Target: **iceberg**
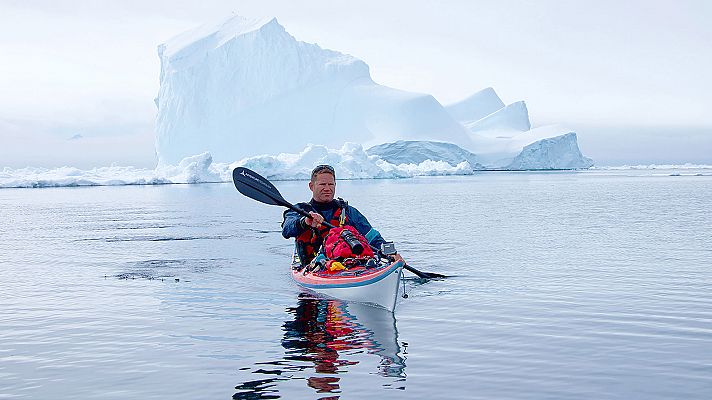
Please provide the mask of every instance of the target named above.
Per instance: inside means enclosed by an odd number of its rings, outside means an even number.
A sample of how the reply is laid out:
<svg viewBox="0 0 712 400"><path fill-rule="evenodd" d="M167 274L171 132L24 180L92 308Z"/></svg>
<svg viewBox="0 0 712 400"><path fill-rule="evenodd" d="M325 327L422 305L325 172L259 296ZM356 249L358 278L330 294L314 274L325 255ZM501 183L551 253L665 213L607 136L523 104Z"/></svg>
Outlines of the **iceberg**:
<svg viewBox="0 0 712 400"><path fill-rule="evenodd" d="M225 182L231 179L230 170L228 164L214 163L209 153L204 153L199 155L188 157L176 165L160 166L154 169L145 169L132 167L118 166L103 167L84 170L72 167L64 167L51 169L30 167L15 169L5 167L0 172L0 188L37 188L60 187L103 186L145 185L155 185L179 183L198 183Z"/></svg>
<svg viewBox="0 0 712 400"><path fill-rule="evenodd" d="M176 163L184 158L208 150L217 161L232 161L253 155L300 151L308 142L336 148L347 142L376 143L407 138L430 140L436 139L461 144L468 143L468 131L450 116L443 106L430 95L403 91L376 84L371 78L368 65L355 57L296 40L275 19L253 20L235 16L215 25L207 25L181 35L159 46L158 50L161 66L159 94L155 100L158 110L156 125L156 149L159 165Z"/></svg>
<svg viewBox="0 0 712 400"><path fill-rule="evenodd" d="M470 121L463 121L463 125L472 133L476 132L485 135L505 137L510 137L518 132L524 132L530 130L531 126L528 114L528 110L524 101L519 101L503 107L488 115L478 120Z"/></svg>
<svg viewBox="0 0 712 400"><path fill-rule="evenodd" d="M437 162L441 161L453 166L455 166L466 160L474 170L482 170L485 168L479 162L478 156L460 147L450 143L423 141L395 141L397 142L383 144L371 147L366 152L370 155L374 155L389 163L397 165L404 164L419 164L428 160Z"/></svg>
<svg viewBox="0 0 712 400"><path fill-rule="evenodd" d="M458 121L477 121L497 111L505 106L504 102L501 100L492 87L489 87L477 92L463 100L446 106L446 110Z"/></svg>
<svg viewBox="0 0 712 400"><path fill-rule="evenodd" d="M386 159L388 146L380 146L366 150L359 144L347 143L337 150L321 145L308 145L300 152L248 157L233 163L215 162L209 152L185 158L175 165L166 165L151 169L115 166L82 170L70 167L52 169L36 168L11 169L6 167L0 170L0 188L35 188L58 187L185 184L198 183L222 183L231 182L233 168L243 166L254 170L271 180L308 180L312 169L315 164L328 163L334 166L338 179L408 178L422 176L441 176L482 174L481 165L465 161L455 164L461 151L447 144L439 143L406 142L402 152L415 158L425 149L446 149L431 155L438 160L426 159L418 163L395 159L390 162L375 154L376 150L384 152ZM644 174L660 174L668 176L712 176L712 165L645 165L614 167L594 167L592 171L640 171ZM571 145L572 135L562 138L545 139L536 142L541 146L527 146L520 161L528 163L526 168L516 165L511 169L562 169L560 165L553 161L548 164L534 164L526 155L531 153L535 155L533 159L540 163L544 158L533 153L549 152L551 147L562 145ZM393 144L402 147L404 143Z"/></svg>
<svg viewBox="0 0 712 400"><path fill-rule="evenodd" d="M516 156L511 163L504 168L507 170L526 170L579 169L593 167L593 161L582 155L578 147L575 132L570 132L563 135L539 140L524 147L521 153Z"/></svg>
<svg viewBox="0 0 712 400"><path fill-rule="evenodd" d="M274 18L255 20L234 16L217 24L203 26L175 37L158 47L161 66L159 93L155 100L157 111L155 148L159 162L155 170L114 166L84 170L68 167L54 169L30 168L0 170L0 188L114 185L147 185L179 183L230 182L232 167L246 166L272 179L307 179L314 164L327 163L335 165L339 179L398 178L435 175L468 175L483 170L589 169L594 162L580 153L575 132L556 125L532 128L525 101L519 101L506 105L491 86L479 91L459 102L444 106L431 95L404 91L377 84L371 78L368 65L355 57L296 40ZM69 140L80 140L79 134Z"/></svg>
<svg viewBox="0 0 712 400"><path fill-rule="evenodd" d="M472 139L476 146L480 150L477 154L478 160L487 170L529 170L552 169L585 169L594 166L593 160L582 155L578 146L576 133L559 126L553 125L536 128L527 131L499 130L482 133L476 132L472 134ZM537 148L548 150L545 151L532 151ZM552 165L551 168L542 167L546 165Z"/></svg>
<svg viewBox="0 0 712 400"><path fill-rule="evenodd" d="M420 141L401 141L375 146L367 150L368 154L377 156L383 160L396 165L414 163L419 164L427 160L444 162L454 167L465 160L473 170L539 170L562 169L585 169L593 166L593 161L581 154L577 144L576 133L572 132L563 135L536 140L531 138L537 134L535 131L516 139L521 141L518 145L515 139L508 141L518 149L524 143L532 143L524 145L522 150L512 158L498 158L499 163L491 163L484 165L491 155L476 155L453 144L436 142ZM499 153L499 157L505 157L506 153Z"/></svg>
<svg viewBox="0 0 712 400"><path fill-rule="evenodd" d="M32 188L98 186L148 185L211 183L232 182L232 171L235 167L242 166L252 169L271 180L308 180L314 165L326 163L333 165L339 180L366 179L408 178L417 176L470 175L478 171L466 161L453 165L444 161L425 160L419 163L392 164L375 155L368 154L359 143L345 143L340 149L334 149L321 145L308 145L299 153L281 153L277 155L264 155L248 157L232 163L215 162L211 154L207 152L185 158L175 165L159 165L154 170L119 166L104 167L85 170L69 167L51 169L39 168L23 168L19 169L3 168L0 172L0 188Z"/></svg>
<svg viewBox="0 0 712 400"><path fill-rule="evenodd" d="M361 145L356 143L346 143L339 149L330 149L322 145L308 145L304 150L297 154L283 153L275 156L265 155L246 158L237 162L233 166L243 166L254 170L269 179L282 180L309 180L314 165L323 164L331 164L335 169L337 179L369 179L406 178L418 176L457 175L472 175L476 170L466 160L453 165L445 161L426 159L420 162L394 163L385 160L378 156L365 151Z"/></svg>
<svg viewBox="0 0 712 400"><path fill-rule="evenodd" d="M156 150L160 166L173 165L197 153L208 152L219 162L228 162L262 154L297 154L307 143L318 143L328 148L339 148L349 141L366 146L385 145L373 152L397 164L419 164L426 160L441 161L453 166L465 161L473 169L538 168L543 165L567 165L571 168L588 168L591 164L580 155L575 134L564 140L570 146L553 146L547 141L546 161L531 159L542 151L518 157L527 147L539 140L567 135L570 130L549 127L532 130L526 103L521 101L505 105L491 86L455 103L444 107L432 95L408 92L377 84L371 78L368 65L355 57L300 41L291 36L275 18L256 20L234 16L217 24L206 25L178 36L159 46L158 51L161 63L160 87L157 99ZM460 149L454 152L444 144L450 144ZM404 154L395 154L400 147ZM564 161L551 161L559 157Z"/></svg>
<svg viewBox="0 0 712 400"><path fill-rule="evenodd" d="M585 169L594 166L593 160L582 155L579 148L576 133L558 125L548 125L532 129L525 101L518 101L505 106L492 88L487 88L463 101L446 107L459 122L468 130L472 149L476 149L477 161L483 165L484 169L497 170ZM473 110L468 113L463 111L463 105L467 105ZM474 119L488 111L492 112L476 120ZM492 111L498 104L503 106Z"/></svg>

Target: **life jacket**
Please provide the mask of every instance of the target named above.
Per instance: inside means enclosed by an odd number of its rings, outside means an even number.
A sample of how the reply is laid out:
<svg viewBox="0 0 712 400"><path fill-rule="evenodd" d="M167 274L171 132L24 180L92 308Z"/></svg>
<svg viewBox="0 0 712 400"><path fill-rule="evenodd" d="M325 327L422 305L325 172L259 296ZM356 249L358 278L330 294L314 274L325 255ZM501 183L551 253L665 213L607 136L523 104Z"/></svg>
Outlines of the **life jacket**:
<svg viewBox="0 0 712 400"><path fill-rule="evenodd" d="M322 245L325 238L329 231L328 227L322 225L318 228L314 228L310 227L302 233L296 239L296 246L298 255L302 265L307 265L316 257ZM348 223L348 219L346 209L348 206L347 202L338 197L337 202L339 206L335 211L329 223L336 227L340 227ZM308 203L300 203L301 208L310 211L319 212Z"/></svg>
<svg viewBox="0 0 712 400"><path fill-rule="evenodd" d="M342 260L352 258L364 259L374 257L374 253L369 244L367 239L352 226L342 226L330 230L327 235L324 242L324 252L327 259L332 260ZM353 236L357 240L361 243L362 247L361 253L355 254L342 234L343 231L349 231Z"/></svg>

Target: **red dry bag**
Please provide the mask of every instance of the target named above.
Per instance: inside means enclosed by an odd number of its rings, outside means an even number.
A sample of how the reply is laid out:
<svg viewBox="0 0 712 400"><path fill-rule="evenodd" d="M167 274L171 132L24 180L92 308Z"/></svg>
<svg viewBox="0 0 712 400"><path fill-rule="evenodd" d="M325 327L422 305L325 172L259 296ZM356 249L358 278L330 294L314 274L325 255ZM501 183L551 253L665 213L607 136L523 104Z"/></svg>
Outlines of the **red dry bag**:
<svg viewBox="0 0 712 400"><path fill-rule="evenodd" d="M364 258L374 257L374 253L365 237L357 231L354 227L346 225L344 226L331 229L327 235L324 244L325 255L329 259ZM352 234L354 238L360 242L363 249L360 254L355 254L342 233L345 229Z"/></svg>

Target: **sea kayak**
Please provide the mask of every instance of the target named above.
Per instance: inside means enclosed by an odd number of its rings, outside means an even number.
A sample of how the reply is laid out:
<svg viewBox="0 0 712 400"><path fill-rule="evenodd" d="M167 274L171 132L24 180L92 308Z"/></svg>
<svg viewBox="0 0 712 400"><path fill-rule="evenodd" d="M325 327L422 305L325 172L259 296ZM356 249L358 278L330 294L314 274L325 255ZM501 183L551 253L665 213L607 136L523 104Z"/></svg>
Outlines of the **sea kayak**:
<svg viewBox="0 0 712 400"><path fill-rule="evenodd" d="M334 272L322 271L308 271L304 268L299 268L298 262L294 261L291 275L295 282L301 286L315 292L332 298L365 304L383 308L389 311L394 312L399 291L399 284L402 277L403 261L397 261L389 263L382 263L373 268L357 267Z"/></svg>

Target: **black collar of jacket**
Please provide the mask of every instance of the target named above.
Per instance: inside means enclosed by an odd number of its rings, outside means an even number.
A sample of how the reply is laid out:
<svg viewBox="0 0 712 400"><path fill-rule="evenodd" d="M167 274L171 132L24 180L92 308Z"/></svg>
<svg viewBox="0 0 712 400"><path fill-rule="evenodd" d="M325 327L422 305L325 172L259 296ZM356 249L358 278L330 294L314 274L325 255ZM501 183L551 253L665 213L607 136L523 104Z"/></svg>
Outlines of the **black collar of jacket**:
<svg viewBox="0 0 712 400"><path fill-rule="evenodd" d="M341 198L335 199L329 202L324 203L318 202L312 198L309 203L317 212L320 212L328 210L333 210L337 208L341 208L345 209L348 205L346 201Z"/></svg>

